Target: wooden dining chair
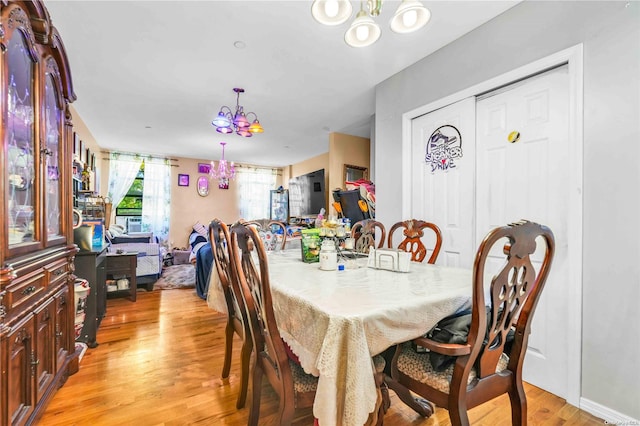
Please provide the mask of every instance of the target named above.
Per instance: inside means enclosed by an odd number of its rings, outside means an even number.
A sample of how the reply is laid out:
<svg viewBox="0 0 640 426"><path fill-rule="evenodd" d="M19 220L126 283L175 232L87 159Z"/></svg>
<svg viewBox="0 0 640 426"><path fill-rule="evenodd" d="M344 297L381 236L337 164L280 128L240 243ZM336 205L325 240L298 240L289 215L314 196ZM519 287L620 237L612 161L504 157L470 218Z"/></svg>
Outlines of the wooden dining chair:
<svg viewBox="0 0 640 426"><path fill-rule="evenodd" d="M554 236L550 228L528 221L523 221L494 229L482 241L476 255L473 272L472 307L470 323L465 343L447 343L445 339L422 337L414 340L415 344L427 349L429 353L417 353L408 342L398 346L391 365L391 378L387 383L410 407L415 402L407 390L414 392L439 406L448 409L452 425L469 425L467 410L505 393L510 396L512 425L527 425L527 403L522 381L522 370L533 315L548 276L555 248ZM451 364L442 368L434 367L434 353L452 357ZM503 253L505 262L495 274L485 270L496 263L499 251ZM534 267L531 258L539 243L543 244L538 251L544 255L538 266ZM506 347L510 334L515 337ZM489 290L488 297L485 301L485 289Z"/></svg>
<svg viewBox="0 0 640 426"><path fill-rule="evenodd" d="M424 229L430 229L433 233L435 237L435 241L429 258L427 262L434 265L438 256L442 243L442 235L438 226L432 223L415 219L408 220L395 223L390 229L388 239L388 248L394 248L393 239L395 231L402 228L404 239L395 247L411 253L411 261L422 262L426 257L428 250L423 241L424 233Z"/></svg>
<svg viewBox="0 0 640 426"><path fill-rule="evenodd" d="M283 425L291 425L296 408L309 407L313 405L317 383L317 377L306 374L298 364L289 359L278 329L272 304L266 251L257 229L247 223L237 223L231 227L231 252L247 313L255 354L252 358L251 375L251 399L249 419L249 425L254 426L259 424L262 376L265 375L280 399L278 417L274 424ZM254 264L251 253L252 249L257 252L258 265Z"/></svg>
<svg viewBox="0 0 640 426"><path fill-rule="evenodd" d="M249 323L245 316L244 301L241 295L241 289L236 278L230 252L231 242L228 229L225 223L215 218L209 225L209 235L215 267L215 271L218 275L225 299L227 308L227 322L225 330L225 349L222 378L227 379L230 373L234 332L242 339L241 360L240 390L236 405L238 409L243 408L247 397L249 374L249 365L253 344L250 335Z"/></svg>
<svg viewBox="0 0 640 426"><path fill-rule="evenodd" d="M360 253L368 253L370 248L372 247L376 248L376 240L378 241L377 248L381 248L384 246L386 235L386 229L382 223L371 219L365 219L355 223L351 229L351 235L355 242L355 250ZM379 239L376 238L376 234L380 235Z"/></svg>
<svg viewBox="0 0 640 426"><path fill-rule="evenodd" d="M258 220L250 221L243 222L247 225L254 226L257 228L263 242L268 250L284 250L286 245L287 233L286 225L283 223L278 221ZM279 238L281 234L282 238Z"/></svg>
<svg viewBox="0 0 640 426"><path fill-rule="evenodd" d="M318 378L305 372L300 365L289 357L277 326L273 309L266 252L256 228L245 223L240 222L231 226L231 254L238 280L241 287L249 323L255 354L252 358L251 375L251 402L248 425L253 426L257 425L259 420L262 383L262 376L266 376L279 398L278 419L272 424L283 425L291 425L296 408L312 407L314 401ZM384 379L385 360L379 355L373 358L375 368L374 378L381 394L381 403L377 412L372 414L373 424L382 425L383 417L390 403ZM258 266L254 262L254 257L251 253L252 249L257 252Z"/></svg>

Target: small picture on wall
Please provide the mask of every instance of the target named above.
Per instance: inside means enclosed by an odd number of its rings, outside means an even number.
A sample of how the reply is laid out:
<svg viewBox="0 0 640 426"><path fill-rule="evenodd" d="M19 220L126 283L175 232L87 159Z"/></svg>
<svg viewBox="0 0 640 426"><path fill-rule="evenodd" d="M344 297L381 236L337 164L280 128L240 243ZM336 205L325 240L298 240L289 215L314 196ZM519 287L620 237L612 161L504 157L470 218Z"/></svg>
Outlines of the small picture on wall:
<svg viewBox="0 0 640 426"><path fill-rule="evenodd" d="M189 186L189 175L187 174L179 174L178 177L178 185L181 186Z"/></svg>
<svg viewBox="0 0 640 426"><path fill-rule="evenodd" d="M221 189L229 189L229 179L225 178L221 178L219 181L218 188Z"/></svg>
<svg viewBox="0 0 640 426"><path fill-rule="evenodd" d="M198 173L208 174L210 172L211 166L210 164L206 163L198 163Z"/></svg>
<svg viewBox="0 0 640 426"><path fill-rule="evenodd" d="M74 157L77 157L79 155L80 145L79 147L80 141L78 134L75 131L73 134L73 151Z"/></svg>

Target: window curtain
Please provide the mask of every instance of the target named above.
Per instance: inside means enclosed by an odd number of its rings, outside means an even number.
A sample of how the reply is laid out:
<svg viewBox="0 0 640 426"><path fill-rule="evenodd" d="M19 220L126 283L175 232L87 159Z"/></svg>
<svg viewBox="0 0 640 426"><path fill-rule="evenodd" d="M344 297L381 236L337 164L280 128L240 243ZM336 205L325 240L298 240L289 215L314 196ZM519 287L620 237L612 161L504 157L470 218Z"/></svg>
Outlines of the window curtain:
<svg viewBox="0 0 640 426"><path fill-rule="evenodd" d="M109 177L109 181L107 194L111 201L113 206L117 207L127 193L140 169L143 159L139 156L114 153L110 153Z"/></svg>
<svg viewBox="0 0 640 426"><path fill-rule="evenodd" d="M153 236L157 236L161 243L167 240L169 231L170 219L171 183L171 166L168 160L149 158L145 158L144 186L143 193L142 224L142 228L143 232L153 232Z"/></svg>
<svg viewBox="0 0 640 426"><path fill-rule="evenodd" d="M236 181L238 185L240 216L247 220L256 220L270 218L270 211L269 207L270 199L270 190L275 189L277 174L277 170L269 168L258 168L238 167L236 170Z"/></svg>

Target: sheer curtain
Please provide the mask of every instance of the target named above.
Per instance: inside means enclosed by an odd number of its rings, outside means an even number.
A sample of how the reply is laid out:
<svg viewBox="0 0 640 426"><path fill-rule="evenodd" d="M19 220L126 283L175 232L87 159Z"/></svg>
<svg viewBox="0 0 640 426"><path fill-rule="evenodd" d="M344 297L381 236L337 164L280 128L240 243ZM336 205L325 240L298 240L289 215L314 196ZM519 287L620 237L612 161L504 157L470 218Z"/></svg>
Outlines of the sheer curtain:
<svg viewBox="0 0 640 426"><path fill-rule="evenodd" d="M169 231L170 219L171 183L171 167L168 160L149 158L145 158L145 165L142 216L142 230L145 232L153 232L153 235L158 237L161 243L167 239Z"/></svg>
<svg viewBox="0 0 640 426"><path fill-rule="evenodd" d="M110 156L108 194L113 206L117 207L127 193L140 169L143 159L136 155L131 155L115 153L111 153Z"/></svg>
<svg viewBox="0 0 640 426"><path fill-rule="evenodd" d="M270 202L270 190L275 189L277 174L277 170L269 168L256 168L240 167L236 169L236 181L238 185L239 203L240 217L249 220L255 220L269 218L270 214L269 204Z"/></svg>

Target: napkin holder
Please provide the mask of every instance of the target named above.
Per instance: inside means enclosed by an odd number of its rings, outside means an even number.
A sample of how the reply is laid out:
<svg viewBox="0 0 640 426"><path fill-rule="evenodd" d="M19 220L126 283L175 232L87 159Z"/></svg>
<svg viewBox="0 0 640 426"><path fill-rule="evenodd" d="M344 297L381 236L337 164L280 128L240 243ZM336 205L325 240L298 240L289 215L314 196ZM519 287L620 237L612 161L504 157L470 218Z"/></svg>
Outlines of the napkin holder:
<svg viewBox="0 0 640 426"><path fill-rule="evenodd" d="M396 272L409 272L411 259L411 253L396 249L386 249L382 248L378 249L370 248L367 266L371 268L388 270Z"/></svg>

